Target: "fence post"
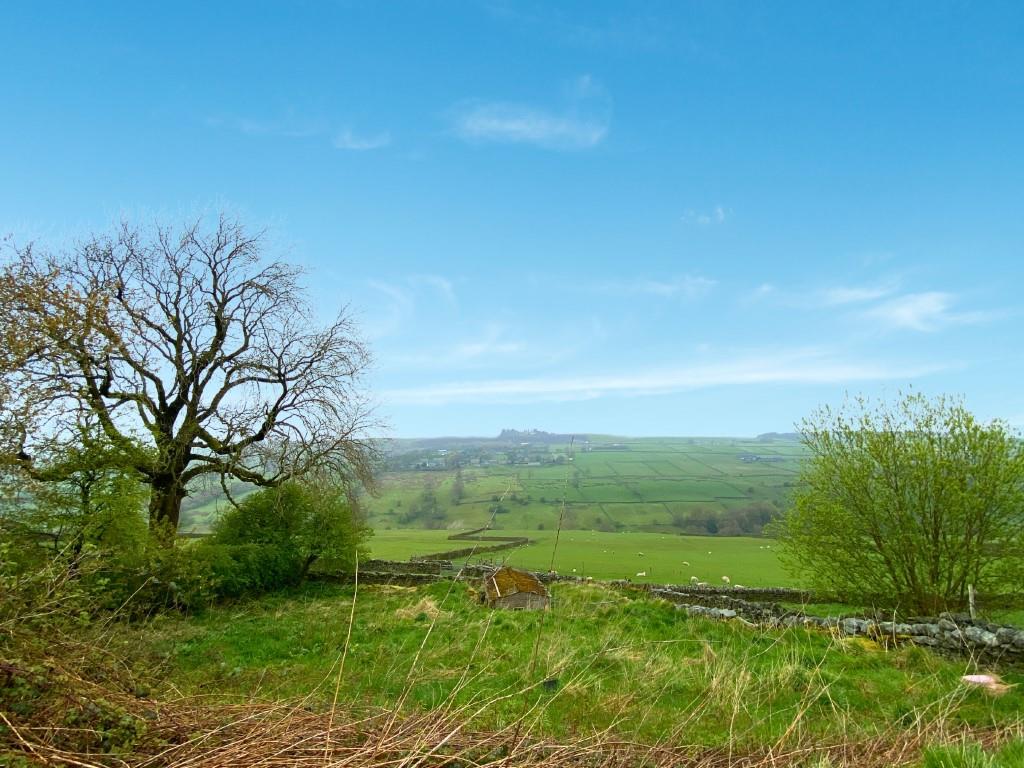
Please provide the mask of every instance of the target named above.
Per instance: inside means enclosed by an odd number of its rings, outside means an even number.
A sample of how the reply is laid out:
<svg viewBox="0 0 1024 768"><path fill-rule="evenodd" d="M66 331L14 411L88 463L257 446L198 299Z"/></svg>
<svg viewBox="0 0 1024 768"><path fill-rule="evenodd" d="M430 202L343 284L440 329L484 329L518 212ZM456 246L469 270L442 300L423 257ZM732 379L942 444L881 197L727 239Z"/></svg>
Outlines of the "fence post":
<svg viewBox="0 0 1024 768"><path fill-rule="evenodd" d="M969 613L972 620L976 619L975 598L975 591L973 585L969 583L968 587L969 609Z"/></svg>

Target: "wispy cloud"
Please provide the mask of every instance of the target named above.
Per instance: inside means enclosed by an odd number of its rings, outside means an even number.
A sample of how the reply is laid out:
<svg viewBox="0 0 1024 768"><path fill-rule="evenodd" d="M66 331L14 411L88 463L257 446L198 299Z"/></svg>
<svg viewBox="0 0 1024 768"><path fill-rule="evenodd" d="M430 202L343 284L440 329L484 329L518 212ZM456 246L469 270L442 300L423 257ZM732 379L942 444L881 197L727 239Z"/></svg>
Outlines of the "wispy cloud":
<svg viewBox="0 0 1024 768"><path fill-rule="evenodd" d="M822 293L822 302L828 306L836 306L874 301L890 295L896 291L898 286L893 282L869 286L841 286L825 289Z"/></svg>
<svg viewBox="0 0 1024 768"><path fill-rule="evenodd" d="M411 275L407 280L413 284L426 286L437 292L448 302L452 304L457 304L457 299L453 281L445 277L434 274L419 274L417 275Z"/></svg>
<svg viewBox="0 0 1024 768"><path fill-rule="evenodd" d="M697 224L701 226L720 225L725 223L731 215L732 211L721 205L717 205L709 210L705 210L687 209L682 216L683 220L688 222Z"/></svg>
<svg viewBox="0 0 1024 768"><path fill-rule="evenodd" d="M276 118L263 118L241 117L237 118L213 117L207 118L205 122L211 126L231 126L248 135L257 136L273 136L287 138L307 138L324 134L328 127L327 121L300 117L290 112L283 116Z"/></svg>
<svg viewBox="0 0 1024 768"><path fill-rule="evenodd" d="M953 326L977 324L994 319L997 313L986 311L953 311L957 299L952 293L933 291L928 292L904 294L885 301L865 311L862 316L876 322L888 329L900 329L930 332Z"/></svg>
<svg viewBox="0 0 1024 768"><path fill-rule="evenodd" d="M789 383L794 384L828 384L915 378L947 369L948 365L896 365L866 360L846 360L821 353L795 351L787 353L756 355L724 362L619 373L609 373L586 376L559 376L455 382L429 386L395 389L383 393L384 399L394 404L505 403L584 400L610 396L634 396L660 394L723 386Z"/></svg>
<svg viewBox="0 0 1024 768"><path fill-rule="evenodd" d="M375 314L376 319L370 321L368 335L373 338L378 338L396 333L415 316L418 301L427 297L431 293L441 297L445 302L453 306L457 305L457 297L453 282L445 277L433 274L410 275L398 280L368 279L365 283L368 288L382 295L383 302L376 304Z"/></svg>
<svg viewBox="0 0 1024 768"><path fill-rule="evenodd" d="M668 298L678 297L689 299L697 298L710 292L717 284L716 280L700 276L684 275L677 277L663 280L642 278L618 281L609 281L596 284L591 288L597 292L621 295L650 295Z"/></svg>
<svg viewBox="0 0 1024 768"><path fill-rule="evenodd" d="M370 135L359 135L347 128L337 133L333 140L333 146L337 149L353 151L367 151L385 147L391 144L391 136L388 131Z"/></svg>
<svg viewBox="0 0 1024 768"><path fill-rule="evenodd" d="M580 150L594 147L601 143L608 134L610 123L610 100L603 88L588 75L575 80L570 89L566 105L560 109L550 109L522 103L476 101L463 103L452 110L452 128L456 136L473 143L486 143L529 144L547 149Z"/></svg>
<svg viewBox="0 0 1024 768"><path fill-rule="evenodd" d="M446 368L463 368L468 369L493 365L498 362L520 357L529 351L527 343L519 339L509 338L505 327L496 324L485 327L480 335L435 348L410 354L393 355L389 362L399 367L411 367L423 370Z"/></svg>
<svg viewBox="0 0 1024 768"><path fill-rule="evenodd" d="M382 148L391 145L392 139L390 132L384 131L372 134L360 134L348 126L337 128L327 119L303 117L290 110L282 116L265 118L220 116L211 116L204 119L205 124L211 127L223 127L232 128L250 136L300 139L320 137L324 139L332 135L331 142L336 149L352 151L364 151Z"/></svg>

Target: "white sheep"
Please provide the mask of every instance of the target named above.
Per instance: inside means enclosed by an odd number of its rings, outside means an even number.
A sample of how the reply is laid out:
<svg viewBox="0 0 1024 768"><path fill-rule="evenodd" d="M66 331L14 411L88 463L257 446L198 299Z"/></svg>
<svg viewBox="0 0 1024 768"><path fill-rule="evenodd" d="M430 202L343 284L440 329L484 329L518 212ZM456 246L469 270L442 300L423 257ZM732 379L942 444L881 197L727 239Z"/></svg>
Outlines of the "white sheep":
<svg viewBox="0 0 1024 768"><path fill-rule="evenodd" d="M709 584L706 582L699 582L695 585L698 587L709 587Z"/></svg>
<svg viewBox="0 0 1024 768"><path fill-rule="evenodd" d="M646 577L647 575L646 571L636 572L636 577Z"/></svg>
<svg viewBox="0 0 1024 768"><path fill-rule="evenodd" d="M642 552L638 552L637 555L642 557L645 554Z"/></svg>
<svg viewBox="0 0 1024 768"><path fill-rule="evenodd" d="M722 576L721 579L726 585L729 585L731 581L729 576Z"/></svg>
<svg viewBox="0 0 1024 768"><path fill-rule="evenodd" d="M691 576L690 579L690 583L696 585L699 581L698 577L694 576Z"/></svg>
<svg viewBox="0 0 1024 768"><path fill-rule="evenodd" d="M591 582L593 581L593 577L591 576L586 576L584 581Z"/></svg>
<svg viewBox="0 0 1024 768"><path fill-rule="evenodd" d="M687 561L683 561L683 566L689 567L690 565L691 564Z"/></svg>

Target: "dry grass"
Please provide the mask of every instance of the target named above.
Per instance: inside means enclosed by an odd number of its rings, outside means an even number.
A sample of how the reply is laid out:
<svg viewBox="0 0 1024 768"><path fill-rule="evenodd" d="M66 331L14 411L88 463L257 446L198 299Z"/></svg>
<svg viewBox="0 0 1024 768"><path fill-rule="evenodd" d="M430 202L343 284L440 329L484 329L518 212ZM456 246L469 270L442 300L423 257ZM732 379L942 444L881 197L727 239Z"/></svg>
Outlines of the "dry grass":
<svg viewBox="0 0 1024 768"><path fill-rule="evenodd" d="M441 610L434 599L430 597L424 597L418 603L397 609L394 612L395 617L404 620L413 620L424 617L432 621L448 617L451 613Z"/></svg>
<svg viewBox="0 0 1024 768"><path fill-rule="evenodd" d="M766 768L770 766L828 765L835 766L895 766L916 764L924 745L965 739L992 746L1013 733L946 732L941 729L909 730L862 742L806 743L796 740L741 754L723 748L709 749L696 745L641 744L618 740L608 731L563 741L532 738L528 718L491 733L463 729L468 711L436 712L426 716L402 717L387 711L364 716L310 712L298 705L207 706L195 699L158 703L121 701L133 710L134 717L153 718L150 735L132 754L104 755L61 747L61 733L48 725L15 724L0 712L8 728L6 740L27 764L108 768L112 766L198 768L274 768L367 767L411 768L423 766L489 766L622 767Z"/></svg>

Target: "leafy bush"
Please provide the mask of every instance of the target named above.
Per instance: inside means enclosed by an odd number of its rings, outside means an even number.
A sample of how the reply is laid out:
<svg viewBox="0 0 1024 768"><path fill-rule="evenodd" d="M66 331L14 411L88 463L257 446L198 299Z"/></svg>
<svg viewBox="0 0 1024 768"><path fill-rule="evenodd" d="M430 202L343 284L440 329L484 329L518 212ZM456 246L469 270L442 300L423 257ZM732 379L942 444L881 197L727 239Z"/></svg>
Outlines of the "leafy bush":
<svg viewBox="0 0 1024 768"><path fill-rule="evenodd" d="M239 506L226 513L215 527L211 543L225 545L254 544L276 549L275 567L285 568L285 563L294 562L294 576L299 580L305 577L315 562L319 569L337 572L352 572L358 557L366 557L365 543L371 531L364 523L354 503L339 489L329 486L288 483L279 487L261 490L248 496Z"/></svg>
<svg viewBox="0 0 1024 768"><path fill-rule="evenodd" d="M820 590L854 602L899 603L910 609L927 613L966 605L969 587L988 597L1014 594L1024 567L1024 516L1024 447L1002 422L979 423L959 401L909 394L891 407L855 400L839 411L824 409L803 424L801 435L812 456L804 464L792 507L776 526L787 565Z"/></svg>

